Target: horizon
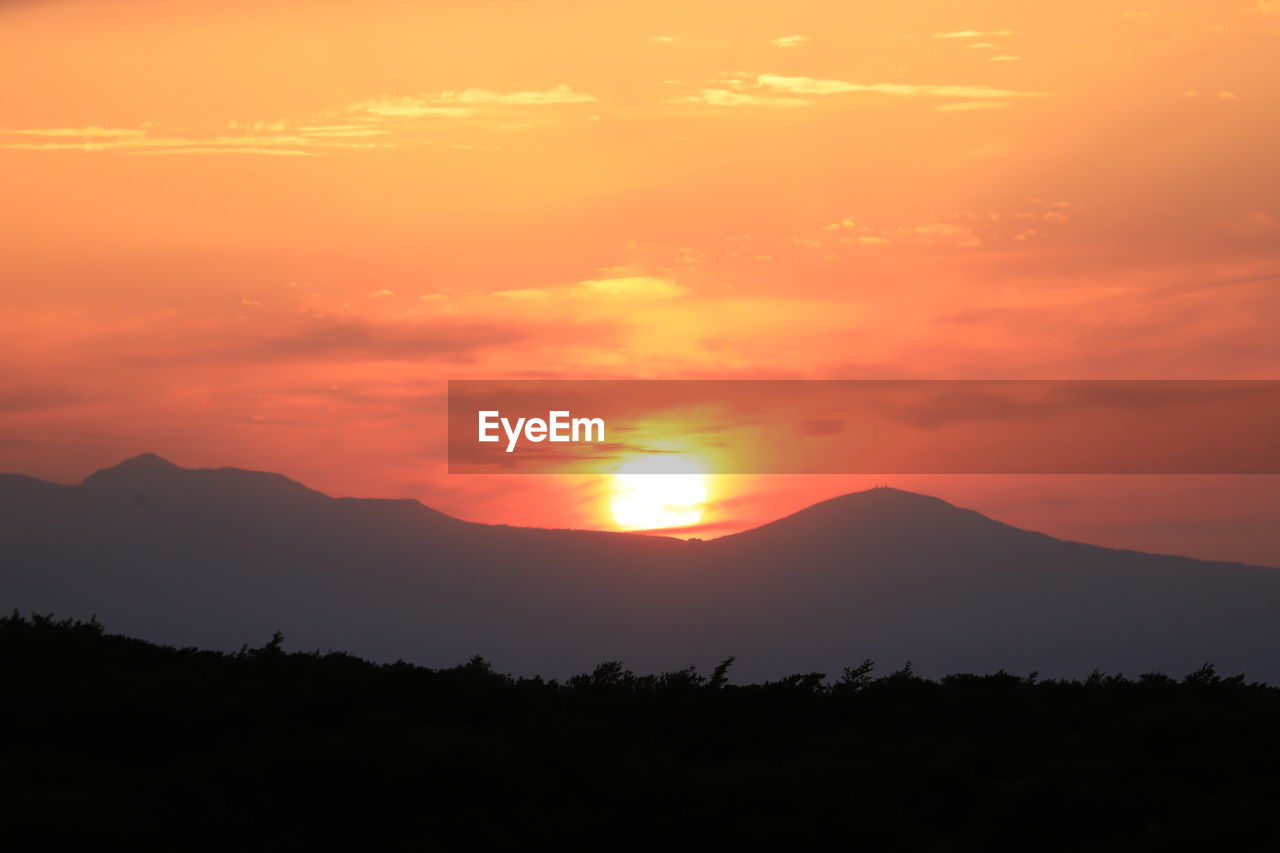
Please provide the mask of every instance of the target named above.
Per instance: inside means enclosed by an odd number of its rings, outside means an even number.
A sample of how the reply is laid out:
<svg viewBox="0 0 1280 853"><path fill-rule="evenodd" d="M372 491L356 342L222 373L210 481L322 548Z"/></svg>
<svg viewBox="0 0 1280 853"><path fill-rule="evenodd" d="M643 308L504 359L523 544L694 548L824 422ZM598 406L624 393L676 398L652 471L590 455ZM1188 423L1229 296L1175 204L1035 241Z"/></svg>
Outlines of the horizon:
<svg viewBox="0 0 1280 853"><path fill-rule="evenodd" d="M1055 536L1047 531L1031 529L1012 524L981 509L960 505L939 496L897 487L884 483L877 483L866 488L830 496L783 512L775 517L762 520L751 526L736 527L729 532L704 538L696 534L707 532L707 525L694 525L687 527L659 527L643 529L603 530L594 528L554 527L538 525L512 525L507 523L459 517L443 511L416 498L391 498L383 496L358 496L330 494L291 477L285 472L248 469L234 466L194 467L182 466L154 452L146 451L108 466L96 469L77 481L57 484L72 486L82 485L95 476L125 468L132 463L162 463L166 468L185 472L208 471L231 471L279 476L291 483L330 499L383 500L409 500L451 519L473 525L511 527L535 530L599 533L691 541L712 542L745 532L756 530L846 498L881 492L902 494L940 502L953 509L976 512L984 518L1010 528L1048 535L1055 539L1107 549L1186 558L1208 562L1231 563L1261 568L1280 570L1280 566L1245 561L1162 552L1150 552ZM0 472L1 476L16 472Z"/></svg>
<svg viewBox="0 0 1280 853"><path fill-rule="evenodd" d="M779 678L802 669L848 665L850 656L912 661L931 678L958 671L1038 671L1053 677L1083 677L1089 670L1189 672L1206 661L1280 684L1280 670L1268 651L1280 631L1274 618L1280 580L1277 567L1119 549L1056 537L927 495L882 486L799 507L750 530L697 543L652 533L515 526L458 519L415 501L329 497L279 473L233 468L183 468L155 455L134 458L86 476L82 485L48 487L38 480L0 476L0 534L9 545L5 599L30 611L84 619L95 613L124 634L153 642L234 650L247 632L281 631L306 647L337 648L375 661L447 666L479 653L507 672L565 678L603 660L626 660L644 671L674 671L693 662L707 667L733 653L747 678Z"/></svg>
<svg viewBox="0 0 1280 853"><path fill-rule="evenodd" d="M277 474L327 496L394 500L407 498L449 516L474 523L556 530L587 530L679 538L715 539L756 528L828 500L881 487L936 498L957 507L981 507L980 512L1009 526L1106 548L1183 556L1199 560L1280 567L1280 546L1270 522L1275 512L1266 501L1279 477L1230 475L1056 476L959 475L947 477L912 475L825 476L817 479L812 475L708 475L711 485L708 506L719 500L733 507L738 501L718 498L715 483L726 480L751 480L764 483L754 488L748 517L742 519L722 518L690 525L660 526L644 529L625 529L609 523L583 524L557 523L557 513L524 522L497 514L491 517L467 514L415 494L366 492L349 494L274 468L227 464L178 464L159 452L144 450L116 461L91 465L86 472L55 477L32 471L5 471L65 485L76 485L93 474L144 456L153 456L184 470L228 468ZM1217 497L1226 499L1224 510L1240 515L1235 501L1252 502L1260 496L1264 501L1251 507L1259 516L1257 524L1248 524L1255 540L1234 543L1197 536L1180 541L1166 534L1185 520L1160 514L1165 508L1157 502L1147 516L1156 527L1156 535L1135 535L1132 522L1100 521L1115 510L1117 497L1147 499L1160 494L1174 494L1180 511L1188 510L1187 497L1175 487L1192 483L1191 495L1200 495L1195 486L1208 480L1221 483ZM1026 494L1030 490L1040 498L1057 497L1070 513L1027 511ZM589 482L598 495L608 477L595 475L523 475L514 479L573 480ZM838 480L851 488L814 489L813 479ZM1036 480L1032 490L1024 486L1009 488L1008 480ZM1061 489L1062 481L1076 481L1073 488ZM1164 486L1150 487L1150 480L1166 481ZM1093 508L1088 505L1090 497L1101 498ZM760 505L770 508L771 515L761 514ZM511 479L487 474L484 479ZM1056 496L1052 482L1060 483Z"/></svg>

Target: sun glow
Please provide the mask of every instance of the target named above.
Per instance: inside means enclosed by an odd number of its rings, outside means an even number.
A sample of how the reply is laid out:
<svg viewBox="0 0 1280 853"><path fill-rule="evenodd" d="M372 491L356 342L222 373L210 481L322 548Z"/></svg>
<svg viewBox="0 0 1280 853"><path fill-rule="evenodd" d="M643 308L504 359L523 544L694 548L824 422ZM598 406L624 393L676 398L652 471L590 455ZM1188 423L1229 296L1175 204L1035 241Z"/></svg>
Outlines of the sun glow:
<svg viewBox="0 0 1280 853"><path fill-rule="evenodd" d="M610 510L618 526L628 530L644 530L687 526L697 524L702 518L707 498L705 478L690 460L679 457L647 456L625 463L613 477Z"/></svg>

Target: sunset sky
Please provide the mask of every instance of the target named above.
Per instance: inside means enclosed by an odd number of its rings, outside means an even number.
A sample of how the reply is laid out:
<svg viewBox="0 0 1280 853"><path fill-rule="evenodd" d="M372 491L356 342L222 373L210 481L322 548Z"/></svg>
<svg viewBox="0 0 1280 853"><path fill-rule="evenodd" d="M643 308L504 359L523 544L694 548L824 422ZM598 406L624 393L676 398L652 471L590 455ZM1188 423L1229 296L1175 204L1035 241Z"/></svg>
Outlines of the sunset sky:
<svg viewBox="0 0 1280 853"><path fill-rule="evenodd" d="M146 450L188 467L227 465L277 471L330 494L413 498L468 520L613 529L602 477L449 475L445 472L445 381L464 378L1280 379L1280 1L1029 4L1024 2L476 2L0 0L0 469L68 482ZM879 481L937 495L1017 525L1109 545L1280 565L1280 477L713 477L703 535L719 535Z"/></svg>

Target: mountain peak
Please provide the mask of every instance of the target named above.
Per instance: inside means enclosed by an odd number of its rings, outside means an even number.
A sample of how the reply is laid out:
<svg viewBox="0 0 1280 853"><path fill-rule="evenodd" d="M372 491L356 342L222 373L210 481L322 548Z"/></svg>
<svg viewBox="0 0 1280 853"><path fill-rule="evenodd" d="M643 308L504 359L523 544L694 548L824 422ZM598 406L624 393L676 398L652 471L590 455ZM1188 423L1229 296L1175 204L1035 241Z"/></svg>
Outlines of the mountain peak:
<svg viewBox="0 0 1280 853"><path fill-rule="evenodd" d="M90 475L82 482L83 485L100 484L109 484L167 475L183 470L178 466L154 453L147 452L125 460L113 466L101 469Z"/></svg>
<svg viewBox="0 0 1280 853"><path fill-rule="evenodd" d="M116 469L157 470L177 470L179 466L154 453L148 452L127 459L112 468Z"/></svg>
<svg viewBox="0 0 1280 853"><path fill-rule="evenodd" d="M146 453L126 460L112 467L99 470L82 481L81 485L93 489L117 492L131 492L152 497L185 495L187 499L203 501L227 501L243 505L259 501L272 501L303 496L310 500L320 499L328 501L328 497L280 474L227 467L214 469L181 467L153 453Z"/></svg>
<svg viewBox="0 0 1280 853"><path fill-rule="evenodd" d="M977 512L958 507L940 498L885 486L879 486L830 498L753 529L729 536L724 540L746 542L779 536L796 541L811 542L852 537L865 543L875 541L896 542L904 547L918 542L921 536L930 538L949 537L961 531L1014 530Z"/></svg>
<svg viewBox="0 0 1280 853"><path fill-rule="evenodd" d="M874 487L855 492L848 493L835 499L863 497L874 499L903 500L911 500L948 503L940 498L922 493L905 490L885 485L879 485Z"/></svg>
<svg viewBox="0 0 1280 853"><path fill-rule="evenodd" d="M825 500L811 506L801 512L816 510L844 511L851 509L862 509L877 508L892 510L931 509L929 510L958 509L954 505L940 498L920 493L884 486L877 487L849 493Z"/></svg>

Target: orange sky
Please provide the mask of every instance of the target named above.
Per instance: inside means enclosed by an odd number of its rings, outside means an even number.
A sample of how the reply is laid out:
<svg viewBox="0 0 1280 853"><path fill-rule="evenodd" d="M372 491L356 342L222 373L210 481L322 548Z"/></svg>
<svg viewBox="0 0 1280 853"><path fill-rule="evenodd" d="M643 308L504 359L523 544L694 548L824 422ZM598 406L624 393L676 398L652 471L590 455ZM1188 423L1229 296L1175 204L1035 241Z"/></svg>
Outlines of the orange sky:
<svg viewBox="0 0 1280 853"><path fill-rule="evenodd" d="M188 466L233 465L280 471L328 493L411 497L469 519L550 525L610 526L596 479L451 477L444 473L443 398L446 378L1280 378L1280 2L1191 3L843 2L184 2L0 0L0 334L0 468L67 481L146 449ZM1274 527L1280 484L1275 478L894 478L892 484L931 492L1025 526L1114 545L1280 564ZM712 530L734 529L886 477L726 478L713 484Z"/></svg>

